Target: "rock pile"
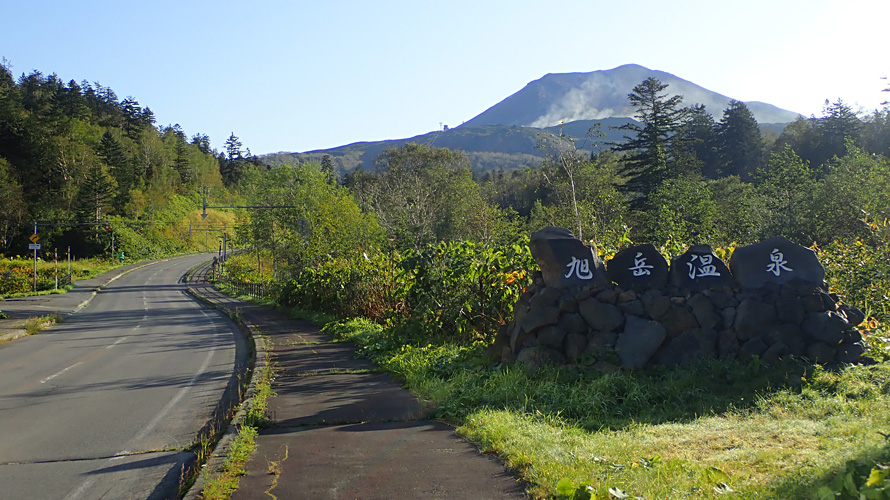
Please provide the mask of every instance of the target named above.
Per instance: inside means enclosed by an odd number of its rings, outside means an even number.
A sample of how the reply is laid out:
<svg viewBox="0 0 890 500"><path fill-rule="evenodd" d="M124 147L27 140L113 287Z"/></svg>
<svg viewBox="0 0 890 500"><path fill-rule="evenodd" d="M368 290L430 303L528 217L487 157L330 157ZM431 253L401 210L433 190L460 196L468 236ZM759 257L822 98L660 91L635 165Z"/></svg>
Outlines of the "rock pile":
<svg viewBox="0 0 890 500"><path fill-rule="evenodd" d="M586 266L586 274L606 272L609 280L591 276L586 282L550 283L542 272L536 273L533 284L514 305L514 322L503 326L490 350L503 361L517 360L535 368L543 362L573 363L587 353L598 359L608 358L611 351L625 368L636 369L648 364L675 365L689 363L703 357L748 359L756 355L768 362L790 355L807 358L818 363L859 363L866 347L855 326L865 319L862 312L827 291L823 270L812 252L783 238L776 238L737 250L728 268L707 246L699 245L673 260L669 269L651 245L627 249L603 266ZM567 278L577 268L577 257L564 266ZM733 275L758 274L752 279ZM547 244L535 240L534 248ZM541 240L541 233L535 233L532 239ZM651 276L651 281L636 279Z"/></svg>

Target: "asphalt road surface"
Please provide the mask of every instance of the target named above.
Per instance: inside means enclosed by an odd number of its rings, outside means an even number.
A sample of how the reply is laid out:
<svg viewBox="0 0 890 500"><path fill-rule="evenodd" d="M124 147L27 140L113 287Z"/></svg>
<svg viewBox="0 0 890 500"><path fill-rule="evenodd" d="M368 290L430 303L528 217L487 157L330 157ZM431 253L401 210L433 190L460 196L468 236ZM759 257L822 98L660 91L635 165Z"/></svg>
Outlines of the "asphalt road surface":
<svg viewBox="0 0 890 500"><path fill-rule="evenodd" d="M192 444L201 429L207 424L227 388L231 392L237 383L235 363L242 363L246 350L234 325L218 313L203 306L184 293L185 285L178 282L186 271L210 256L194 256L156 263L121 276L99 292L87 307L50 329L0 346L0 498L8 500L29 499L161 499L176 498L183 469L193 460Z"/></svg>

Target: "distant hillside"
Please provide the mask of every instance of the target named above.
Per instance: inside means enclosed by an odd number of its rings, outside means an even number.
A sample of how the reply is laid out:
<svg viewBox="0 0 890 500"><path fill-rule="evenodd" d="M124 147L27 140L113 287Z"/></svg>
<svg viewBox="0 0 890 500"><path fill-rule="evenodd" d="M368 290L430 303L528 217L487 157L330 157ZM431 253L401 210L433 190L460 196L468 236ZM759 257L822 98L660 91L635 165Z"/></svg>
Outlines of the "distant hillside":
<svg viewBox="0 0 890 500"><path fill-rule="evenodd" d="M361 142L330 149L296 153L281 152L262 156L262 160L269 165L275 165L297 161L321 160L327 154L333 158L335 165L341 173L352 171L356 168L372 170L376 159L386 148L397 147L412 142L463 151L468 155L475 171L484 171L498 169L512 169L538 165L545 152L537 146L545 139L555 140L558 132L554 130L546 130L526 127L493 125L478 127L464 127L434 132L405 139L371 142Z"/></svg>
<svg viewBox="0 0 890 500"><path fill-rule="evenodd" d="M731 98L706 89L669 73L650 69L630 63L613 69L583 73L549 74L528 84L522 89L460 126L473 127L493 124L527 126L544 128L579 120L593 120L606 118L633 117L636 110L629 105L627 97L633 88L648 77L653 77L670 86L666 90L672 95L682 95L684 105L703 104L716 120L720 119ZM745 102L759 123L787 123L793 121L799 114L760 102Z"/></svg>
<svg viewBox="0 0 890 500"><path fill-rule="evenodd" d="M296 153L284 152L262 156L262 160L271 165L300 161L319 160L329 154L341 174L358 168L373 169L375 159L387 148L414 142L463 151L467 154L475 170L512 169L538 165L547 152L539 147L542 141L551 141L561 133L575 138L577 147L590 152L623 140L624 133L613 128L633 121L635 109L629 105L627 96L637 84L651 76L669 85L667 92L684 96L684 105L703 104L718 122L731 99L665 72L630 64L609 70L580 73L549 74L528 84L524 88L458 127L403 139L374 142L361 142L330 149ZM779 134L786 123L796 120L799 114L764 103L746 102L764 132ZM588 131L597 123L602 136L587 137Z"/></svg>

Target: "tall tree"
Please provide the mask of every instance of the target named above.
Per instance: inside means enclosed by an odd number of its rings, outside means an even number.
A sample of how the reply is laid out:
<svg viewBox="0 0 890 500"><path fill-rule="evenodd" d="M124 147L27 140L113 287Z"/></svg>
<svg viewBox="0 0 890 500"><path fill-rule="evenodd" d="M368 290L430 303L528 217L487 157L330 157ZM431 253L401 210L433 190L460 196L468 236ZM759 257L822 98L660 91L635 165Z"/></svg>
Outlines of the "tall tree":
<svg viewBox="0 0 890 500"><path fill-rule="evenodd" d="M836 156L840 157L846 153L848 140L852 140L855 145L860 146L861 140L862 122L850 106L839 99L834 103L830 103L826 99L823 111L823 116L815 121L815 128L819 135L819 144L814 158L810 158L811 164L820 167L820 174L827 174L827 161Z"/></svg>
<svg viewBox="0 0 890 500"><path fill-rule="evenodd" d="M628 96L630 103L636 110L635 117L639 124L629 123L616 128L633 134L625 136L626 142L614 145L615 150L627 153L620 173L627 177L627 182L623 185L624 190L640 194L643 201L662 182L673 175L669 168L673 139L688 113L687 109L681 107L683 98L678 95L669 96L665 91L668 85L650 76L634 88Z"/></svg>
<svg viewBox="0 0 890 500"><path fill-rule="evenodd" d="M737 175L744 180L750 179L763 164L764 145L760 130L755 118L744 102L732 100L723 115L716 127L716 149L718 164L716 177L721 177Z"/></svg>
<svg viewBox="0 0 890 500"><path fill-rule="evenodd" d="M420 248L426 244L442 240L475 238L473 221L484 205L479 189L472 177L469 161L463 153L414 143L410 143L400 147L386 149L376 161L378 182L370 185L373 189L373 209L381 225L400 247Z"/></svg>
<svg viewBox="0 0 890 500"><path fill-rule="evenodd" d="M97 148L97 153L100 159L109 167L109 171L114 178L117 191L115 198L114 205L116 209L121 210L129 200L129 194L136 181L133 165L123 146L114 136L110 131L106 130L101 137L100 142Z"/></svg>

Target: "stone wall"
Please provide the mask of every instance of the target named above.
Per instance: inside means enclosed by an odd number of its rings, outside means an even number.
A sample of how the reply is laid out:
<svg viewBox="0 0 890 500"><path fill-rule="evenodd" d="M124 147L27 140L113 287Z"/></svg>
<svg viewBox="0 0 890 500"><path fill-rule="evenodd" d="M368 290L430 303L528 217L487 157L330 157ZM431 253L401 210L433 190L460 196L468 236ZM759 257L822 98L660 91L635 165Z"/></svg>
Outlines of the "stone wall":
<svg viewBox="0 0 890 500"><path fill-rule="evenodd" d="M650 274L651 280L620 284L621 277L608 272L617 279L589 279L585 282L549 284L543 272L536 272L533 284L515 304L513 322L502 327L490 352L501 361L519 361L533 367L545 362L574 363L587 353L595 359L612 359L630 370L651 364L674 365L690 363L703 357L723 359L748 359L756 355L767 362L790 356L805 357L817 363L859 363L865 351L864 342L855 327L865 319L863 313L851 305L840 303L838 296L828 292L824 281L814 283L813 274L804 273L803 257L794 257L794 268L802 271L791 277L792 264L786 259L775 259L779 243L768 240L766 254L773 248L770 280L735 279L721 261L722 276L715 270L711 286L691 285L683 280L697 272L688 262L700 262L710 247L692 247L700 256L691 258L686 254L671 261L669 280ZM614 264L625 270L626 257L619 255L604 266L609 272ZM644 252L636 247L630 251L638 263L628 269L638 269ZM789 272L781 279L774 265L781 261ZM749 263L731 261L729 268L744 270ZM742 251L742 259L750 252L757 263L758 254L749 248ZM782 247L790 256L795 249ZM756 288L739 284L756 284Z"/></svg>

